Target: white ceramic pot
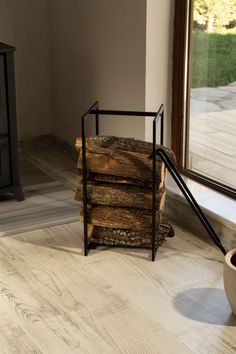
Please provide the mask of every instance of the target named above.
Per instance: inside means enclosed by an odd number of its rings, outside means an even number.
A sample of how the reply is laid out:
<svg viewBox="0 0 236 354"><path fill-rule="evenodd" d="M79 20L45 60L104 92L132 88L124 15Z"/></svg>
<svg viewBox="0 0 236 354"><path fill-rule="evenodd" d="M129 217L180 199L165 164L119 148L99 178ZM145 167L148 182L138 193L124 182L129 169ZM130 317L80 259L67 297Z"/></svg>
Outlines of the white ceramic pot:
<svg viewBox="0 0 236 354"><path fill-rule="evenodd" d="M236 316L236 248L226 254L224 264L224 285L226 294L234 315Z"/></svg>

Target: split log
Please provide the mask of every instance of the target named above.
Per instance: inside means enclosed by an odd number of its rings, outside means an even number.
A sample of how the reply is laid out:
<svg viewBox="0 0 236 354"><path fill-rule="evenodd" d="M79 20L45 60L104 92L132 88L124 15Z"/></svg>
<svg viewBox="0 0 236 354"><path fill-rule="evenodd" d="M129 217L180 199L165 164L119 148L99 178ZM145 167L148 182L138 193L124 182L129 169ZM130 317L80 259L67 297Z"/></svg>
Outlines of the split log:
<svg viewBox="0 0 236 354"><path fill-rule="evenodd" d="M90 173L88 177L88 180L98 182L104 182L121 184L130 185L140 186L147 187L152 187L152 183L148 181L144 181L129 177L115 176L99 174L94 173ZM159 188L162 188L164 185L164 183L159 185Z"/></svg>
<svg viewBox="0 0 236 354"><path fill-rule="evenodd" d="M126 178L132 178L143 181L148 182L152 181L152 162L149 157L152 152L152 143L147 142L131 138L120 138L112 136L97 136L95 137L90 137L86 139L86 158L88 171L93 173ZM157 155L157 183L163 182L165 178L165 170L164 165L159 157ZM76 148L79 152L78 170L82 170L82 138L76 138ZM171 159L175 162L175 157L172 151L166 147L162 147ZM156 147L160 147L160 145L156 145Z"/></svg>
<svg viewBox="0 0 236 354"><path fill-rule="evenodd" d="M99 226L111 228L129 229L138 230L151 231L152 227L152 212L147 210L138 209L130 208L126 208L102 206L97 206L93 205L88 208L88 223ZM156 226L157 232L159 227L162 212L157 210L156 217ZM81 220L83 223L83 208L81 208Z"/></svg>
<svg viewBox="0 0 236 354"><path fill-rule="evenodd" d="M112 150L120 150L132 152L137 152L145 154L147 154L151 153L152 149L152 144L147 142L132 138L127 138L111 136L93 136L95 137L90 137L86 139L86 144L87 148L108 148ZM79 150L82 148L82 139L83 138L79 137L76 140L76 149Z"/></svg>
<svg viewBox="0 0 236 354"><path fill-rule="evenodd" d="M151 248L151 242L152 236L151 232L146 232L133 230L121 229L114 229L96 226L92 225L88 225L88 235L90 242L98 243L98 244L119 246ZM156 247L160 246L166 237L174 237L174 229L170 224L167 219L163 218L162 219L159 230L157 234L156 243Z"/></svg>
<svg viewBox="0 0 236 354"><path fill-rule="evenodd" d="M107 136L99 136L86 139L87 192L88 200L88 235L91 241L102 244L147 247L151 247L152 215L152 161L150 158L152 151L152 143L129 138L122 138ZM165 199L165 188L166 168L161 160L157 155L156 164L156 187L157 191L156 200L156 245L159 246L165 237L174 235L173 229L166 219L162 217ZM78 169L82 172L82 141L80 137L76 141L76 147L79 152ZM77 200L81 200L83 193L82 181L78 187L75 198ZM175 155L167 148L163 147L166 152L175 164ZM81 210L81 221L83 221L83 207Z"/></svg>
<svg viewBox="0 0 236 354"><path fill-rule="evenodd" d="M133 186L128 186L119 184L103 183L95 183L89 182L87 185L87 189L88 201L90 204L125 207L129 207L143 209L152 209L152 190L148 188ZM156 206L157 210L162 210L164 206L165 196L166 192L162 189L157 191L156 202ZM75 200L82 200L83 196L83 187L81 181L76 191Z"/></svg>
<svg viewBox="0 0 236 354"><path fill-rule="evenodd" d="M103 149L103 153L98 152L92 152L86 151L86 160L87 168L88 172L98 173L110 175L115 176L128 177L132 177L139 180L151 182L152 178L152 161L148 158L150 156L139 153L120 151L112 151L109 149ZM165 168L163 163L158 160L156 166L156 175L157 183L162 182L165 178ZM82 170L82 154L80 154L77 167Z"/></svg>
<svg viewBox="0 0 236 354"><path fill-rule="evenodd" d="M91 152L95 152L98 147L108 149L115 151L116 150L121 150L129 152L134 152L149 155L152 153L152 143L132 138L127 138L111 136L97 136L93 137L86 138L86 149ZM169 149L167 147L161 146L172 160L175 164L176 159L174 153ZM82 138L78 137L75 145L78 152L82 149ZM157 143L156 148L161 147Z"/></svg>

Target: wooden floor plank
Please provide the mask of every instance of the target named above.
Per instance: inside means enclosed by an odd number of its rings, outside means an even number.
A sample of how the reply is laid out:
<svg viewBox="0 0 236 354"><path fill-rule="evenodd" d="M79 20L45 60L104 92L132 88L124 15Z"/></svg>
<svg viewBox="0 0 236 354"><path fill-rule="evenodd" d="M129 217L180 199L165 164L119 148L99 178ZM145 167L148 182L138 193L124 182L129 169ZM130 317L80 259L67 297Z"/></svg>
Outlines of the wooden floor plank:
<svg viewBox="0 0 236 354"><path fill-rule="evenodd" d="M223 291L222 276L222 257L213 247L176 228L177 237L167 241L157 254L157 261L153 263L148 260L149 254L146 250L110 248L103 247L90 252L88 257L82 256L82 228L79 222L71 224L58 226L6 238L0 239L0 314L3 313L1 330L4 336L5 324L8 315L11 320L2 346L7 354L10 353L9 341L17 327L22 343L18 353L24 353L23 349L29 347L29 353L124 353L185 353L196 352L196 348L201 349L199 332L213 330L217 349L215 353L222 348L226 337L228 353L236 344L233 332L236 321L227 327L227 321L231 312L225 298L211 299L213 295L206 290L210 288L215 292ZM206 353L214 347L212 340L203 346ZM203 289L203 294L197 301L194 297L194 292ZM215 331L220 322L222 331ZM189 341L188 334L194 338L193 343Z"/></svg>
<svg viewBox="0 0 236 354"><path fill-rule="evenodd" d="M224 141L219 140L219 139L214 137L214 136L207 135L207 136L203 134L196 131L191 131L190 134L190 138L192 141L200 143L217 151L222 152L227 155L231 156L235 155L235 151L234 146L235 145L230 142Z"/></svg>
<svg viewBox="0 0 236 354"><path fill-rule="evenodd" d="M191 162L190 168L204 175L206 175L225 184L229 184L231 187L236 188L236 180L232 175L232 170L234 170L236 165L236 110L224 110L226 111L198 113L192 113L190 120L190 129L189 148L190 154L195 155ZM203 159L198 159L200 155Z"/></svg>
<svg viewBox="0 0 236 354"><path fill-rule="evenodd" d="M20 203L20 209L19 206L19 202L14 198L8 195L0 196L0 236L10 235L37 229L39 229L53 225L73 222L79 219L79 204L74 199L74 192L66 187L60 182L51 178L39 169L26 160L25 158L21 157L21 173L25 198L25 200ZM63 160L63 153L60 158Z"/></svg>
<svg viewBox="0 0 236 354"><path fill-rule="evenodd" d="M76 166L76 162L72 158L72 154L63 153L53 146L51 146L44 149L39 148L23 152L23 157L27 159L37 167L39 167L43 171L49 176L54 179L58 180L62 183L67 187L72 189L74 192L76 189L78 184L79 178Z"/></svg>
<svg viewBox="0 0 236 354"><path fill-rule="evenodd" d="M34 354L41 354L42 352L33 340L29 339L29 338L19 325L18 326L14 318L12 318L6 313L0 315L0 329L1 327L0 336L0 350L1 354L21 354L25 353ZM0 303L1 305L1 300Z"/></svg>
<svg viewBox="0 0 236 354"><path fill-rule="evenodd" d="M228 131L234 132L236 128L235 123L232 123L232 119L227 119L227 113L226 113L220 117L221 116L216 116L215 112L213 113L214 112L210 113L206 113L194 115L191 116L191 118L194 122L205 126L210 129L211 128L219 130L217 131L221 131L230 132Z"/></svg>
<svg viewBox="0 0 236 354"><path fill-rule="evenodd" d="M83 257L82 226L79 221L0 239L0 353L9 354L41 353L45 354L76 353L100 354L125 353L165 353L169 354L196 353L234 353L236 345L236 318L231 317L231 311L223 290L222 273L222 256L215 248L176 227L176 237L167 240L157 253L156 262L150 262L150 252L146 250L102 247L89 253L88 257ZM55 177L58 163L60 179L71 185L75 182L75 175L70 179L73 162L69 161L63 172L63 159L57 153L54 162L52 151L40 152L40 158L35 158L35 163L42 163L42 168L49 171L52 165ZM35 174L35 184L40 182ZM201 161L202 155L196 160Z"/></svg>
<svg viewBox="0 0 236 354"><path fill-rule="evenodd" d="M233 110L228 110L216 112L209 112L208 115L210 117L212 117L218 120L222 120L231 124L232 125L236 126L236 111L235 109Z"/></svg>
<svg viewBox="0 0 236 354"><path fill-rule="evenodd" d="M197 131L205 134L212 133L220 131L218 127L212 126L205 124L205 120L204 122L202 118L200 120L198 119L194 119L190 120L189 125L190 123L190 130Z"/></svg>
<svg viewBox="0 0 236 354"><path fill-rule="evenodd" d="M191 153L195 155L198 160L205 160L214 162L215 161L219 167L219 169L224 168L226 175L228 170L235 171L236 173L236 156L230 156L223 153L219 151L217 151L201 143L192 141L190 143L190 149Z"/></svg>
<svg viewBox="0 0 236 354"><path fill-rule="evenodd" d="M235 173L236 172L231 169L229 169L219 168L219 164L217 162L213 162L207 159L198 160L200 159L195 160L193 155L192 163L192 167L196 172L200 172L204 171L204 175L205 175L213 179L217 178L217 180L221 182L234 188L236 183L235 178Z"/></svg>
<svg viewBox="0 0 236 354"><path fill-rule="evenodd" d="M45 331L53 336L49 344L49 334L42 345L42 336L38 337L36 342L43 351L50 350L52 344L57 347L63 352L68 349L63 348L64 342L70 343L74 350L81 347L81 340L77 335L78 343L67 337L71 335L68 329L66 339L65 341L65 329L55 329L55 318L65 321L65 313L67 320L73 322L77 318L82 319L90 329L91 334L94 330L98 338L105 340L103 350L108 346L105 352L111 352L108 348L113 348L114 352L131 353L154 352L160 350L166 341L166 349L170 349L176 339L156 321L148 316L129 299L122 295L95 272L90 267L86 273L84 266L78 268L78 264L71 261L70 269L63 269L63 253L60 258L54 256L59 252L46 247L40 251L39 244L36 248L32 243L21 242L12 239L5 240L6 246L10 246L15 260L15 272L22 281L22 287L18 281L17 295L9 284L5 283L1 286L8 289L7 294L13 298L9 311L13 311L24 301L25 306L17 311L17 320L28 335L35 336L35 329L41 334ZM189 351L184 345L176 341L175 347L179 348L179 352L188 353ZM25 289L24 282L31 277L34 281ZM34 301L33 305L25 293L23 297L25 291ZM24 278L20 277L20 272L24 272ZM99 253L100 262L104 260ZM29 329L28 323L32 324ZM63 338L63 345L61 344Z"/></svg>
<svg viewBox="0 0 236 354"><path fill-rule="evenodd" d="M235 334L235 328L227 328L227 331L224 331L220 328L209 326L198 332L194 331L184 335L178 338L183 341L192 349L194 353L204 354L206 353L210 353L235 354L236 348L234 340Z"/></svg>
<svg viewBox="0 0 236 354"><path fill-rule="evenodd" d="M209 133L208 136L214 137L216 139L221 142L223 142L231 145L234 152L235 154L236 150L236 136L233 131L229 132L225 132L221 131L219 132Z"/></svg>

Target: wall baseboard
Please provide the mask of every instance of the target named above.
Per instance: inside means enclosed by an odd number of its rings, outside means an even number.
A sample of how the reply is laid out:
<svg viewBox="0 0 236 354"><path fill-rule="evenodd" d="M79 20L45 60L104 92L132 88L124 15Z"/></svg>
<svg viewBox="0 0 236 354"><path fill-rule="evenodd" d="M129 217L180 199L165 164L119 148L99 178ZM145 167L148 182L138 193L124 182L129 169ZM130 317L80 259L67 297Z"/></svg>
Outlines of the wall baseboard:
<svg viewBox="0 0 236 354"><path fill-rule="evenodd" d="M40 136L30 139L21 140L19 143L19 148L20 152L24 153L25 152L48 147L54 145L62 152L65 153L70 154L73 159L76 160L77 154L75 149L74 146L64 141L52 134L48 134L50 135L44 135Z"/></svg>

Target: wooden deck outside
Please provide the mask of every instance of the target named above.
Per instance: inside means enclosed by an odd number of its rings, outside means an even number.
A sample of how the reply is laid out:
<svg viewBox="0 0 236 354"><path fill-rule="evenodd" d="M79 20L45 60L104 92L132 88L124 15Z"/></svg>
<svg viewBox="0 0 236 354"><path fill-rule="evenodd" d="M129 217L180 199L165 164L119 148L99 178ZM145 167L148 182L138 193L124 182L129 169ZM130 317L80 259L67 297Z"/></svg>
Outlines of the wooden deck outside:
<svg viewBox="0 0 236 354"><path fill-rule="evenodd" d="M189 145L190 157L190 168L197 172L201 173L207 176L215 179L236 189L236 109L215 112L201 113L192 113L191 117Z"/></svg>

